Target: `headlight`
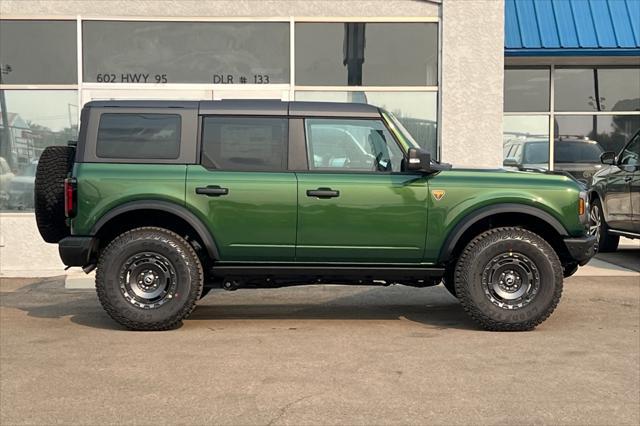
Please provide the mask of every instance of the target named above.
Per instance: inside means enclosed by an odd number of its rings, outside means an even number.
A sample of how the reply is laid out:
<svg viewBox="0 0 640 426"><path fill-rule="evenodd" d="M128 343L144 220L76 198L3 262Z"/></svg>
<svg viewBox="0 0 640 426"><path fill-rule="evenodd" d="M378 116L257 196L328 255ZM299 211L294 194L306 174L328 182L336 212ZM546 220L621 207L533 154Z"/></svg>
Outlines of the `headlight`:
<svg viewBox="0 0 640 426"><path fill-rule="evenodd" d="M590 210L588 194L586 191L581 191L579 195L578 209L578 213L581 223L588 226L589 218L589 208Z"/></svg>

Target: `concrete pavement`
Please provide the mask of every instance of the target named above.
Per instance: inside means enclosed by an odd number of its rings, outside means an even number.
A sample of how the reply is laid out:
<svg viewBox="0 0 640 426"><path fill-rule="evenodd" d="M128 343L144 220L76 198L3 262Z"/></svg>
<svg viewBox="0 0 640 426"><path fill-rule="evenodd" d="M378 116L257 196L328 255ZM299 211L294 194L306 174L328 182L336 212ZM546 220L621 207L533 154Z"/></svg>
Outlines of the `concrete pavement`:
<svg viewBox="0 0 640 426"><path fill-rule="evenodd" d="M524 333L492 333L479 330L441 285L434 288L318 286L270 290L218 291L207 296L182 328L170 332L142 333L125 331L110 320L102 310L93 291L64 289L63 277L40 280L2 279L0 303L0 424L223 424L234 425L369 424L514 424L637 425L640 421L640 279L636 276L576 277L566 280L563 298L557 311L535 331Z"/></svg>

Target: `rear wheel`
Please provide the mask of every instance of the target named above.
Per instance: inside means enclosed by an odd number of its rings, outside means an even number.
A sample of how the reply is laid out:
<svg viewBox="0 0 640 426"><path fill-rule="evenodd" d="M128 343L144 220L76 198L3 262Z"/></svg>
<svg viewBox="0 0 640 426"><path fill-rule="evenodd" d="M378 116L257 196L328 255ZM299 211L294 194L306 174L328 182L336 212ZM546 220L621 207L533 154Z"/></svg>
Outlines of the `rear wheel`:
<svg viewBox="0 0 640 426"><path fill-rule="evenodd" d="M49 243L56 243L70 234L70 230L66 223L66 219L64 211L64 181L71 170L74 160L75 148L67 146L50 146L43 151L38 162L35 180L34 198L35 214L38 229L43 239Z"/></svg>
<svg viewBox="0 0 640 426"><path fill-rule="evenodd" d="M132 330L163 330L175 328L191 313L201 295L203 287L203 271L199 258L189 243L176 233L162 228L150 227L142 227L126 232L117 237L104 249L99 259L96 277L96 287L99 299L106 312L117 322Z"/></svg>
<svg viewBox="0 0 640 426"><path fill-rule="evenodd" d="M597 247L598 252L611 252L616 251L619 243L619 236L610 234L608 225L606 223L604 216L602 205L600 200L596 198L593 202L591 207L589 219L589 235L596 235Z"/></svg>
<svg viewBox="0 0 640 426"><path fill-rule="evenodd" d="M455 283L456 293L466 312L485 329L500 331L520 331L531 330L544 321L555 309L562 293L563 275L563 268L553 248L541 237L527 230L516 227L506 227L489 230L474 238L465 248L456 266L455 275Z"/></svg>

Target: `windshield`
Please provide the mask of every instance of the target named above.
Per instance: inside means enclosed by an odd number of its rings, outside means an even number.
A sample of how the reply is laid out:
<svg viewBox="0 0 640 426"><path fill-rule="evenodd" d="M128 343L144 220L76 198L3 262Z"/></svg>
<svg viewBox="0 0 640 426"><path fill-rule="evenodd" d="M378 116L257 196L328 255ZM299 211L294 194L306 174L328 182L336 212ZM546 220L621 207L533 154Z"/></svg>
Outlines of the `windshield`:
<svg viewBox="0 0 640 426"><path fill-rule="evenodd" d="M411 148L420 148L420 145L416 142L408 131L396 117L391 113L387 111L381 109L382 114L385 119L391 128L394 134L399 138L402 145L405 151Z"/></svg>

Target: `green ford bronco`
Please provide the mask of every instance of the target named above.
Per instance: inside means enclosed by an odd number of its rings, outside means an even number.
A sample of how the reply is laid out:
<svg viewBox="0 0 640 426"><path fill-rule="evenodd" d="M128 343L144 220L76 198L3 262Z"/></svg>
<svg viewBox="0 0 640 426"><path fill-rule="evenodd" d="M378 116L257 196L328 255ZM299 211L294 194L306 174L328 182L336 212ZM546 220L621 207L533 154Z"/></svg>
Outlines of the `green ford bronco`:
<svg viewBox="0 0 640 426"><path fill-rule="evenodd" d="M79 142L45 149L40 159L35 182L36 221L44 241L58 243L61 260L68 266L81 266L87 273L97 267L96 286L100 302L112 318L129 329L162 330L176 327L192 312L198 300L214 287L229 290L327 283L429 287L442 283L479 325L490 330L530 330L545 320L559 303L564 278L571 275L594 255L595 236L588 236L588 199L584 188L570 176L552 173L459 169L431 160L392 114L367 104L260 101L103 101L87 103L82 110Z"/></svg>

